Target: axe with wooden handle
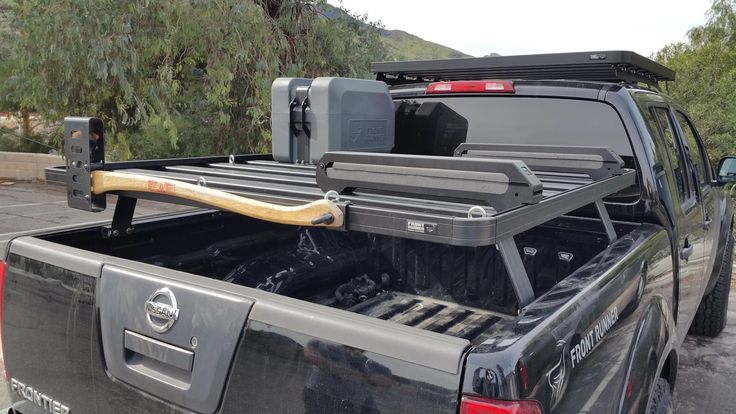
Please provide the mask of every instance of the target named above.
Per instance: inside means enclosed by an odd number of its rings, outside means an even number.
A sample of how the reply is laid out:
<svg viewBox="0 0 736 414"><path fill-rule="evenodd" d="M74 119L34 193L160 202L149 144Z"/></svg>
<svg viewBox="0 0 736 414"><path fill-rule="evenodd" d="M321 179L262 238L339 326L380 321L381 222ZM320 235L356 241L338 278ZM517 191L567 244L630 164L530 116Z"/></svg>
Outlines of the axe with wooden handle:
<svg viewBox="0 0 736 414"><path fill-rule="evenodd" d="M344 220L344 213L334 201L326 199L317 200L306 204L294 206L286 206L263 202L217 190L176 180L148 176L136 174L108 171L92 171L92 191L95 195L115 191L129 191L161 194L186 199L227 211L266 221L282 224L305 226L315 226L339 228L343 226Z"/></svg>

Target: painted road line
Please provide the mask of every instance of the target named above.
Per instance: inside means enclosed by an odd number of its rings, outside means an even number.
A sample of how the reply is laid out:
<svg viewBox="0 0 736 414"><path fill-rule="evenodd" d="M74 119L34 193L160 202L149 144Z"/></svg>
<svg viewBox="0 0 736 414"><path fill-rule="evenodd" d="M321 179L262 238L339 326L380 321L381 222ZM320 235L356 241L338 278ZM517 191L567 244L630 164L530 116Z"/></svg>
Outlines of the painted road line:
<svg viewBox="0 0 736 414"><path fill-rule="evenodd" d="M56 204L67 203L67 200L58 200L60 201L56 201L37 203L16 204L12 205L0 206L0 209L18 208L23 207L44 206L42 205Z"/></svg>

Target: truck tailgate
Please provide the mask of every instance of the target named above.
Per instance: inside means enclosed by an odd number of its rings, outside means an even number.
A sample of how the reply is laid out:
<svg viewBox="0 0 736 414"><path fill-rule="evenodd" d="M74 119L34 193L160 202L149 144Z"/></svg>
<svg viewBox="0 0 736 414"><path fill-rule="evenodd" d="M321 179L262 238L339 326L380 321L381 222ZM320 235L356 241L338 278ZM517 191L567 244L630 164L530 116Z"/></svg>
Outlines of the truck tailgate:
<svg viewBox="0 0 736 414"><path fill-rule="evenodd" d="M471 343L466 340L425 331L203 277L98 254L28 237L14 240L10 246L3 298L2 324L8 377L18 384L13 390L13 398L22 413L48 412L55 403L75 413L159 412L286 413L456 413L464 354Z"/></svg>

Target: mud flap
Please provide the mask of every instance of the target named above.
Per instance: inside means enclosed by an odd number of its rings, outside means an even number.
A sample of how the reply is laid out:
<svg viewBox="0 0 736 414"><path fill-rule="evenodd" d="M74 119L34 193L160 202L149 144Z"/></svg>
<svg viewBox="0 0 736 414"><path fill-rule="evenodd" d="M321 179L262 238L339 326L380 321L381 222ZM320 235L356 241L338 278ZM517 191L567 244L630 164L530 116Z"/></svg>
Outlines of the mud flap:
<svg viewBox="0 0 736 414"><path fill-rule="evenodd" d="M253 302L245 298L214 291L190 284L107 265L103 268L97 294L100 326L105 363L109 375L154 396L200 413L213 413L218 407L234 352Z"/></svg>

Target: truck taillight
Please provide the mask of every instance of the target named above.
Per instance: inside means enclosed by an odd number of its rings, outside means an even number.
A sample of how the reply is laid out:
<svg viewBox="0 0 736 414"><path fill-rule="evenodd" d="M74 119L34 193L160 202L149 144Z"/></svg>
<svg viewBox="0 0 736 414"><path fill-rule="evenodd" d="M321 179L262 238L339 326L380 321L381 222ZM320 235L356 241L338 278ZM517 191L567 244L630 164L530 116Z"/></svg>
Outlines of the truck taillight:
<svg viewBox="0 0 736 414"><path fill-rule="evenodd" d="M467 396L463 396L461 401L460 414L542 414L542 409L538 402L529 400L512 401L506 400L500 400Z"/></svg>
<svg viewBox="0 0 736 414"><path fill-rule="evenodd" d="M435 82L429 84L426 89L425 94L431 94L466 93L514 93L515 89L512 81L491 80L486 80L482 81L457 81Z"/></svg>
<svg viewBox="0 0 736 414"><path fill-rule="evenodd" d="M2 329L2 316L3 294L4 281L7 264L4 260L0 260L0 360L2 360L2 365L0 369L2 369L2 375L3 379L7 382L7 374L5 369L4 350L4 339Z"/></svg>

